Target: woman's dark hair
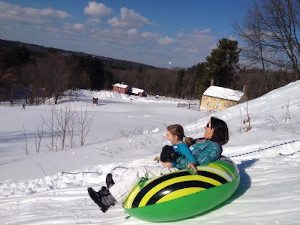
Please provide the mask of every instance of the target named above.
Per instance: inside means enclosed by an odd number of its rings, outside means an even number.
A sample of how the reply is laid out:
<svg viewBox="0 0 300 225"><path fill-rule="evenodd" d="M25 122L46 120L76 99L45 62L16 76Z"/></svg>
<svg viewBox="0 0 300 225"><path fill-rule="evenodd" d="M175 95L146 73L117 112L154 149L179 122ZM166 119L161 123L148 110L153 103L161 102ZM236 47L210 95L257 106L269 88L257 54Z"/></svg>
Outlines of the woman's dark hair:
<svg viewBox="0 0 300 225"><path fill-rule="evenodd" d="M222 145L226 144L229 140L229 136L227 124L222 120L215 117L211 117L211 126L214 130L212 138L209 140L217 142Z"/></svg>

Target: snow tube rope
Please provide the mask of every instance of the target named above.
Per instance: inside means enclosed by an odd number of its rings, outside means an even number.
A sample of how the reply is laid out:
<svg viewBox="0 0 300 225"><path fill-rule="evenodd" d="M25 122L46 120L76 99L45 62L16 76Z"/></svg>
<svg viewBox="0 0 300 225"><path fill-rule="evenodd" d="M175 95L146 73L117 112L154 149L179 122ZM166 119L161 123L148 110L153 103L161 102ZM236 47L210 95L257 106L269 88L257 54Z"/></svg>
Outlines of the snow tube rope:
<svg viewBox="0 0 300 225"><path fill-rule="evenodd" d="M256 150L244 153L233 155L228 157L231 158L235 158L237 157L246 155L255 153L263 151L277 147L284 145L285 145L296 142L300 141L300 139L295 139L297 140L286 141L288 142L283 142L279 144L273 145L268 147L262 148L260 148ZM287 155L292 155L293 154L297 152L295 152L291 154L289 154ZM279 154L282 155L284 156L284 154Z"/></svg>

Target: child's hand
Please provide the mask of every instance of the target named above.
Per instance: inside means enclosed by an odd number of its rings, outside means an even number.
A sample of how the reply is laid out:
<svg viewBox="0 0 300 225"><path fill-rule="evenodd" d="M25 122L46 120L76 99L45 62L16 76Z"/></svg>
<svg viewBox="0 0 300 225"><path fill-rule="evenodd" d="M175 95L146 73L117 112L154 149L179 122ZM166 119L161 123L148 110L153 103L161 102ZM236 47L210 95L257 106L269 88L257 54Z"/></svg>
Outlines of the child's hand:
<svg viewBox="0 0 300 225"><path fill-rule="evenodd" d="M172 163L168 162L161 162L163 161L160 162L163 167L169 168L173 168L173 167Z"/></svg>
<svg viewBox="0 0 300 225"><path fill-rule="evenodd" d="M160 161L160 158L157 156L152 160L158 162Z"/></svg>
<svg viewBox="0 0 300 225"><path fill-rule="evenodd" d="M198 172L195 164L193 163L189 163L188 166L188 168L192 168L194 173L197 174L197 172Z"/></svg>

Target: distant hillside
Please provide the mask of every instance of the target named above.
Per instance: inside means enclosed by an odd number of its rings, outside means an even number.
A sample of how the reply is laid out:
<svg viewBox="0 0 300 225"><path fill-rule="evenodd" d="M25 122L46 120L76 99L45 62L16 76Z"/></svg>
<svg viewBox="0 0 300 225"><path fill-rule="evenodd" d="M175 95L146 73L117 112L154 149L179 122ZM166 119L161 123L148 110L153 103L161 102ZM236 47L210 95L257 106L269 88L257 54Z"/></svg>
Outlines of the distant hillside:
<svg viewBox="0 0 300 225"><path fill-rule="evenodd" d="M150 95L155 95L166 96L184 99L199 99L210 84L211 74L210 68L204 63L200 63L187 69L179 68L168 69L164 68L159 68L139 63L88 54L82 52L70 51L48 47L38 45L0 39L0 99L9 99L12 101L19 96L20 89L26 92L31 91L30 101L36 104L40 104L40 99L45 100L45 96L51 97L55 93L62 93L70 88L74 89L109 90L114 83L123 83L133 87L144 89ZM239 69L235 75L234 82L231 87L236 90L240 90L245 86L248 99L254 99L272 90L285 85L295 80L294 74L288 71L276 70L268 71L264 71L260 69ZM17 69L15 68L21 65L26 65L26 67ZM65 82L58 82L60 78ZM41 87L46 88L41 91ZM36 87L36 91L31 89ZM20 48L11 48L15 46Z"/></svg>
<svg viewBox="0 0 300 225"><path fill-rule="evenodd" d="M30 50L36 52L40 52L45 53L49 51L54 51L58 52L62 54L75 55L82 55L80 56L88 55L92 55L87 53L71 51L61 49L45 47L43 46L16 41L12 41L0 39L0 51L3 49L15 46L25 46ZM116 59L102 56L96 56L95 54L95 57L99 58L102 62L104 66L108 68L125 70L130 69L137 69L141 68L146 69L152 69L156 68L156 67L140 63L123 60Z"/></svg>

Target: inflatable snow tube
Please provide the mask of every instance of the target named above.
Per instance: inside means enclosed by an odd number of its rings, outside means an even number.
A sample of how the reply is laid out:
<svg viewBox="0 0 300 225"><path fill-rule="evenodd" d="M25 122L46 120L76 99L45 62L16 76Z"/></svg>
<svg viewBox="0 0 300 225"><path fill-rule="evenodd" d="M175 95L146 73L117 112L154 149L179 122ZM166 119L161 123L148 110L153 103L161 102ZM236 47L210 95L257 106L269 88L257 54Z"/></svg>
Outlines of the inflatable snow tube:
<svg viewBox="0 0 300 225"><path fill-rule="evenodd" d="M209 210L219 205L229 198L236 190L239 184L240 178L238 168L231 159L225 157L209 164L197 167L198 173L197 175L191 173L187 170L180 170L147 180L143 185L137 185L129 195L123 204L125 211L132 216L143 220L160 222L180 220L200 214Z"/></svg>

